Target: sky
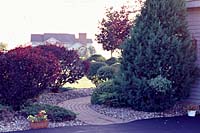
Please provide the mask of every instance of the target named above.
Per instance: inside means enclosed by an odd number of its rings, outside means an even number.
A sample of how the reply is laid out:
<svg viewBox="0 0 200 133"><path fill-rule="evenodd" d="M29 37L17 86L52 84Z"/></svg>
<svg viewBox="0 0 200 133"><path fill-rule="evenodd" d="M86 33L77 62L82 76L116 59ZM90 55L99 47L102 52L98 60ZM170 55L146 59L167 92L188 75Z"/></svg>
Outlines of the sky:
<svg viewBox="0 0 200 133"><path fill-rule="evenodd" d="M98 29L98 23L105 15L105 8L108 7L113 6L117 8L121 7L123 4L127 4L127 0L0 0L0 42L8 43L8 47L12 48L18 45L24 44L30 42L30 37L31 33L37 34L48 33L69 33L78 35L79 32L87 33L89 38L91 38L94 40L95 33L97 33Z"/></svg>

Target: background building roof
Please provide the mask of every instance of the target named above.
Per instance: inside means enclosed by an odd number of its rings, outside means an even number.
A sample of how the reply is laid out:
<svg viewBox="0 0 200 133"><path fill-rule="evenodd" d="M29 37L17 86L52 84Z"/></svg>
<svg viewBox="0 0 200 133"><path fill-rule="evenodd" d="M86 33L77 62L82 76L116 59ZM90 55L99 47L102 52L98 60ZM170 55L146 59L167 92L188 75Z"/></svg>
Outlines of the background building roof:
<svg viewBox="0 0 200 133"><path fill-rule="evenodd" d="M75 34L71 34L55 33L46 33L42 34L31 34L31 42L43 42L51 38L54 38L59 41L65 43L73 44L76 43L82 43L79 38L75 38ZM86 43L92 43L92 39L86 39Z"/></svg>

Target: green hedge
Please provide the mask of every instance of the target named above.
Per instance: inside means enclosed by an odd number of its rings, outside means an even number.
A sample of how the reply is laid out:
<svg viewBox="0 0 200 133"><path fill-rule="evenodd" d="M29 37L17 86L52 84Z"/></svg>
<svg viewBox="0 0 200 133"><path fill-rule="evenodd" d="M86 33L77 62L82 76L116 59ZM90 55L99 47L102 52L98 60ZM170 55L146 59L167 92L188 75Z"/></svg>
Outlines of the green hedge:
<svg viewBox="0 0 200 133"><path fill-rule="evenodd" d="M104 62L110 66L111 65L119 62L118 58L112 57L108 59Z"/></svg>
<svg viewBox="0 0 200 133"><path fill-rule="evenodd" d="M141 83L140 87L136 89L131 93L132 92L128 93L131 94L128 101L129 106L137 110L140 110L150 112L159 112L168 109L174 105L176 100L177 100L174 95L175 95L175 90L172 89L172 85L171 81L159 75L155 78L153 78L149 80L145 80L145 79L139 81L135 84ZM131 97L134 95L134 98Z"/></svg>
<svg viewBox="0 0 200 133"><path fill-rule="evenodd" d="M91 103L94 104L102 105L103 104L108 106L117 107L122 107L127 106L126 99L125 101L124 97L122 93L120 93L120 88L117 87L119 86L114 85L112 80L108 80L110 81L107 81L99 85L94 91L91 97Z"/></svg>
<svg viewBox="0 0 200 133"><path fill-rule="evenodd" d="M99 80L101 80L105 81L113 78L114 76L114 69L113 71L112 67L108 66L104 66L100 68L97 70L97 76Z"/></svg>
<svg viewBox="0 0 200 133"><path fill-rule="evenodd" d="M101 55L96 54L91 56L86 60L93 62L92 61L98 62L102 62L106 61L105 57L104 57Z"/></svg>

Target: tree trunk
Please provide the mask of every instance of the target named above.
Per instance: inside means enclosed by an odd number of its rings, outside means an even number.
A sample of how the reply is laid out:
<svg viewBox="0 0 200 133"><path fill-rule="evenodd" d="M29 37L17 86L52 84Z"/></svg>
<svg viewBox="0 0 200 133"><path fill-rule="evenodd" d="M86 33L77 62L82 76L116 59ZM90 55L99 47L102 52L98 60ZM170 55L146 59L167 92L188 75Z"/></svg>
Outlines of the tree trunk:
<svg viewBox="0 0 200 133"><path fill-rule="evenodd" d="M114 50L111 50L111 57L112 59L113 55Z"/></svg>

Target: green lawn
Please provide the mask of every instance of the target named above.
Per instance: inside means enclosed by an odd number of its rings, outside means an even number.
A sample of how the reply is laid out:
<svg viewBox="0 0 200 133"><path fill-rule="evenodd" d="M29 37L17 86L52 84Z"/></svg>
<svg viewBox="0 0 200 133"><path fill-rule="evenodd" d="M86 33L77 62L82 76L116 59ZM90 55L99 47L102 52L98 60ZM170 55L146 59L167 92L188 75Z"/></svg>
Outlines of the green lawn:
<svg viewBox="0 0 200 133"><path fill-rule="evenodd" d="M95 85L86 77L84 77L77 82L79 83L68 84L70 83L65 84L64 87L68 87L77 88L88 88L95 87Z"/></svg>

